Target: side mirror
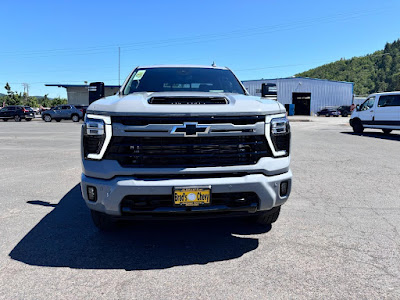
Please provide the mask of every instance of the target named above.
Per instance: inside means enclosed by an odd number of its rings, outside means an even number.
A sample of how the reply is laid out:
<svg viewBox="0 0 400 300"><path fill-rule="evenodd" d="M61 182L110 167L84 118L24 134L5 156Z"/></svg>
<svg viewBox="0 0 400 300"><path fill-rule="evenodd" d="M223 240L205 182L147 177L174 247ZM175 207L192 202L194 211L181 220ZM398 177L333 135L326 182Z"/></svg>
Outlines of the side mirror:
<svg viewBox="0 0 400 300"><path fill-rule="evenodd" d="M277 89L276 84L268 83L267 84L263 83L261 87L261 96L264 97L269 98L275 100L277 100Z"/></svg>
<svg viewBox="0 0 400 300"><path fill-rule="evenodd" d="M357 105L356 108L357 111L361 110L360 109L360 105Z"/></svg>
<svg viewBox="0 0 400 300"><path fill-rule="evenodd" d="M91 82L88 89L89 93L89 105L95 101L105 96L104 89L104 82L93 82L92 84Z"/></svg>

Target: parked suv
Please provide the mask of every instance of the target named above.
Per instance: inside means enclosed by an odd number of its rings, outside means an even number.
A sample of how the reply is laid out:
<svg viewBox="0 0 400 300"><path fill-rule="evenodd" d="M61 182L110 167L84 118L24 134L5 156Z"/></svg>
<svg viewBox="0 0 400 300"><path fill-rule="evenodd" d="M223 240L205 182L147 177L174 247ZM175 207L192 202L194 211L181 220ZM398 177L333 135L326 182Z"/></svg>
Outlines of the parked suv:
<svg viewBox="0 0 400 300"><path fill-rule="evenodd" d="M191 218L233 216L246 216L261 224L271 224L277 220L281 207L290 195L292 175L289 167L290 157L290 128L284 106L277 101L264 98L249 96L242 84L229 69L209 66L153 66L136 68L127 79L118 94L95 101L88 108L82 131L82 167L81 188L83 197L90 210L94 224L100 229L109 229L115 220L159 217Z"/></svg>
<svg viewBox="0 0 400 300"><path fill-rule="evenodd" d="M42 112L42 119L46 122L51 122L53 119L59 122L63 119L66 119L71 120L71 118L73 122L77 122L84 117L82 111L76 108L72 105L60 105L56 107Z"/></svg>
<svg viewBox="0 0 400 300"><path fill-rule="evenodd" d="M87 105L74 105L75 107L76 108L82 112L83 113L83 117L85 116L86 112L86 111L88 107Z"/></svg>
<svg viewBox="0 0 400 300"><path fill-rule="evenodd" d="M340 113L342 117L349 117L347 116L351 115L351 113L350 106L341 106L336 109L340 112Z"/></svg>
<svg viewBox="0 0 400 300"><path fill-rule="evenodd" d="M362 133L365 128L382 129L385 134L389 134L393 130L400 130L400 91L395 92L377 93L369 96L361 106L357 106L356 111L353 111L350 121L350 125L353 127L353 131L357 133Z"/></svg>
<svg viewBox="0 0 400 300"><path fill-rule="evenodd" d="M14 119L16 122L20 122L23 118L27 121L31 121L35 116L34 112L32 108L28 106L22 106L18 105L14 106L15 105L11 105L5 107L0 110L0 119L1 119L6 122L10 119Z"/></svg>

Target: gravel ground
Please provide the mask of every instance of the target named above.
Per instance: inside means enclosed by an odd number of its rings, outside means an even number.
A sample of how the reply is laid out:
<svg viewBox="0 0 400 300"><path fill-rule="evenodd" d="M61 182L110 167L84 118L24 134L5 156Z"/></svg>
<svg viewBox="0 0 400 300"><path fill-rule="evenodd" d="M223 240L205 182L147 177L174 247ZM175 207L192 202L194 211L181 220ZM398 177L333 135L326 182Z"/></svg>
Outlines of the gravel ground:
<svg viewBox="0 0 400 300"><path fill-rule="evenodd" d="M266 299L367 299L400 299L400 218L399 181L400 169L399 156L400 134L386 136L377 131L371 130L362 135L353 135L347 118L314 118L307 122L292 122L292 169L294 176L292 194L282 209L280 219L270 228L254 226L242 220L217 220L174 222L138 222L122 228L115 233L101 234L92 225L88 211L80 195L79 183L81 170L79 149L80 137L80 124L64 121L60 123L28 122L0 122L0 238L0 299Z"/></svg>

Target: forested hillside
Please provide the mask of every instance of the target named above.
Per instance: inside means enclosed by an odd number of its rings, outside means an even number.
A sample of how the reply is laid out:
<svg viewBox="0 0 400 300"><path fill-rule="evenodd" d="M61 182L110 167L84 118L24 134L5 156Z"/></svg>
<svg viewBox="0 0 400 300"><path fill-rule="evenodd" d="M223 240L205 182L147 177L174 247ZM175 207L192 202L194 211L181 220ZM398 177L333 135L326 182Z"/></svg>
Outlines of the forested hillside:
<svg viewBox="0 0 400 300"><path fill-rule="evenodd" d="M350 59L344 59L309 70L295 75L299 77L307 77L334 80L354 82L354 93L357 95L365 95L376 92L400 90L400 39L392 43L387 43L384 49L362 57L354 57Z"/></svg>

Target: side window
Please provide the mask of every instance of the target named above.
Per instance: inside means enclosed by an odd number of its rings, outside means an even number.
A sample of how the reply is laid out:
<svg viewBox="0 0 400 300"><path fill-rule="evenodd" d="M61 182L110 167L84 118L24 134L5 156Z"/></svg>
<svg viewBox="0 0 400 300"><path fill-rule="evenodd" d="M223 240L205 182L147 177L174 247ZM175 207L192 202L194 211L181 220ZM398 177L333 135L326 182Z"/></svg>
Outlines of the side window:
<svg viewBox="0 0 400 300"><path fill-rule="evenodd" d="M394 98L394 100L392 104L394 105L392 106L400 106L400 95L395 95Z"/></svg>
<svg viewBox="0 0 400 300"><path fill-rule="evenodd" d="M70 109L70 106L62 106L62 108L63 110Z"/></svg>
<svg viewBox="0 0 400 300"><path fill-rule="evenodd" d="M60 110L61 108L62 107L58 106L53 109L55 110Z"/></svg>
<svg viewBox="0 0 400 300"><path fill-rule="evenodd" d="M373 96L369 98L361 105L360 110L360 111L364 111L369 109L373 107L375 100L375 96Z"/></svg>
<svg viewBox="0 0 400 300"><path fill-rule="evenodd" d="M384 95L386 96L381 96L379 99L378 105L379 107L394 106L400 106L400 95Z"/></svg>

